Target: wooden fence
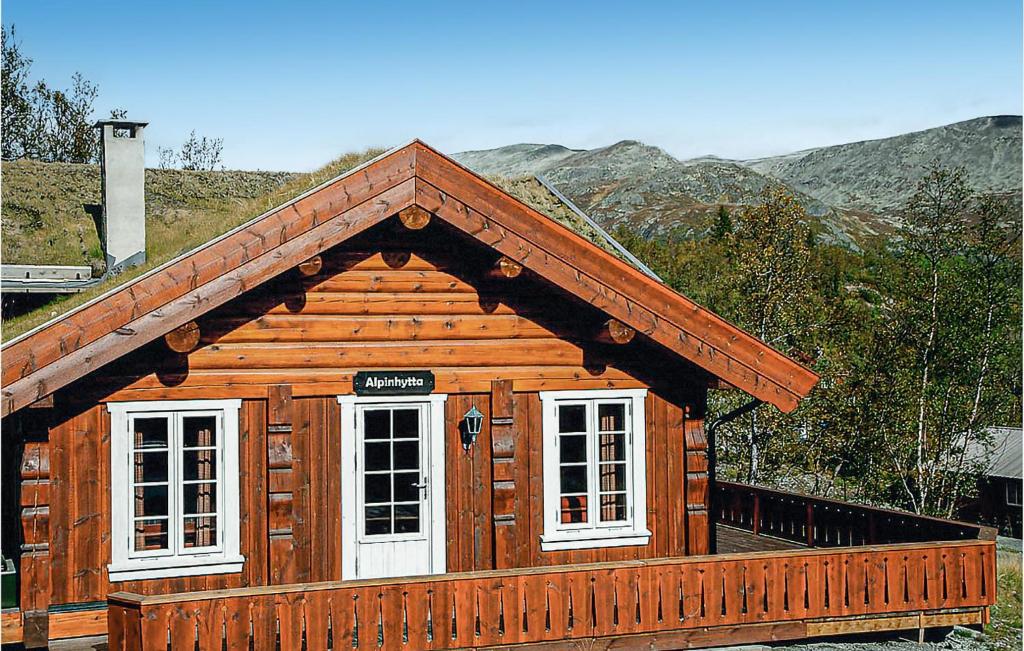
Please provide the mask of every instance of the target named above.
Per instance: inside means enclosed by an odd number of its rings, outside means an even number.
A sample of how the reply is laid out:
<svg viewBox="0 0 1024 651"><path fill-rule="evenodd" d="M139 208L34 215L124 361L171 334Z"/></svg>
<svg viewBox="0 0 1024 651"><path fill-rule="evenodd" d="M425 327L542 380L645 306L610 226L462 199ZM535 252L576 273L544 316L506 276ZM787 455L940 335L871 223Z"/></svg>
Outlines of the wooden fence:
<svg viewBox="0 0 1024 651"><path fill-rule="evenodd" d="M501 571L492 571L387 580L290 585L153 596L116 593L109 596L109 648L124 651L179 649L435 649L474 648L727 626L738 627L819 619L985 607L995 602L995 543L985 541L867 547L844 550L809 550L679 558Z"/></svg>
<svg viewBox="0 0 1024 651"><path fill-rule="evenodd" d="M887 509L864 506L833 500L730 482L718 481L716 485L713 503L717 523L747 530L757 535L765 535L792 541L812 547L832 547L917 542L983 539L994 540L996 530L989 527Z"/></svg>

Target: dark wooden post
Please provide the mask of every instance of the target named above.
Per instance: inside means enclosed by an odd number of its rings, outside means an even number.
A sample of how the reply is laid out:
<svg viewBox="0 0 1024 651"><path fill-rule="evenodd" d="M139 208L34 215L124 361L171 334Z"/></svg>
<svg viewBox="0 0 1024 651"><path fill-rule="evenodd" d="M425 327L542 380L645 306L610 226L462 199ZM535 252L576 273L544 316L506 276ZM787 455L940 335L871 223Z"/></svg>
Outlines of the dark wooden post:
<svg viewBox="0 0 1024 651"><path fill-rule="evenodd" d="M760 530L761 506L760 499L760 492L755 490L754 493L752 523L752 530L754 535L760 535Z"/></svg>
<svg viewBox="0 0 1024 651"><path fill-rule="evenodd" d="M47 441L29 441L24 444L20 469L21 481L21 520L23 539L20 562L20 605L23 615L23 640L26 648L46 647L48 638L48 607L50 599L50 534L49 527L50 447ZM36 431L22 433L36 435Z"/></svg>
<svg viewBox="0 0 1024 651"><path fill-rule="evenodd" d="M808 547L815 547L814 517L814 507L813 502L808 501L806 505L806 539Z"/></svg>
<svg viewBox="0 0 1024 651"><path fill-rule="evenodd" d="M501 569L515 567L516 535L516 523L515 444L512 380L494 380L491 384L491 410L492 486L491 494L494 535L494 568Z"/></svg>

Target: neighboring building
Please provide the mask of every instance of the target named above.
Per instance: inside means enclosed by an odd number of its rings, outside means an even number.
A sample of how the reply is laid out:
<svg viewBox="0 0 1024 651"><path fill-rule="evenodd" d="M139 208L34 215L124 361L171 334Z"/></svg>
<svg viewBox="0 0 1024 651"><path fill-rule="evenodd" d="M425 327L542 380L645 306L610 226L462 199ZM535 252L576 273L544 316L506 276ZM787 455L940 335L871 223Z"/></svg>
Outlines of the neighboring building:
<svg viewBox="0 0 1024 651"><path fill-rule="evenodd" d="M725 383L782 412L793 411L818 380L815 373L418 141L393 150L6 344L1 351L4 453L21 455L17 476L3 475L3 499L17 499L21 523L4 520L4 536L21 536L19 606L3 615L3 638L40 646L51 639L109 632L111 649L449 649L544 643L547 649L597 645L667 649L813 637L832 634L983 623L995 598L994 541L983 527L716 481L705 428L708 387Z"/></svg>
<svg viewBox="0 0 1024 651"><path fill-rule="evenodd" d="M968 450L968 460L979 465L983 469L979 480L977 498L964 504L959 513L961 518L997 527L1002 535L1017 538L1022 538L1022 488L1024 484L1022 472L1022 448L1024 441L1021 428L1011 427L993 427L987 429L984 440L973 444Z"/></svg>

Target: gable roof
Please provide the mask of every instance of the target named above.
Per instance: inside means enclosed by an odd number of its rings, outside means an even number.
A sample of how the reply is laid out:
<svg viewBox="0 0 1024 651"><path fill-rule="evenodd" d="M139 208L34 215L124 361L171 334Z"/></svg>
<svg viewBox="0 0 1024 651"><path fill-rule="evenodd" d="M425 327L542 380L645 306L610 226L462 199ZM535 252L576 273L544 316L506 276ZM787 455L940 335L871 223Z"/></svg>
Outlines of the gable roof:
<svg viewBox="0 0 1024 651"><path fill-rule="evenodd" d="M792 410L818 380L817 375L774 349L535 210L420 141L413 141L350 171L101 296L6 344L2 349L2 415L11 414L329 248L336 245L412 205L419 206L565 290L577 296L732 385L787 412Z"/></svg>

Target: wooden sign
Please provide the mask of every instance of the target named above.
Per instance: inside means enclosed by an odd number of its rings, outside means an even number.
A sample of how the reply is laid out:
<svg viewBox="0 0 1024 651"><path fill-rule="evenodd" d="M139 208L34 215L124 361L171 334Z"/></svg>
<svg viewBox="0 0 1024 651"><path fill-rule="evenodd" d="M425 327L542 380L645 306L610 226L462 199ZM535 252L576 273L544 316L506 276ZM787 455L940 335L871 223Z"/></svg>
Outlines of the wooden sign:
<svg viewBox="0 0 1024 651"><path fill-rule="evenodd" d="M355 395L427 395L433 392L435 385L435 379L432 372L421 370L409 371L360 371L356 373L353 384Z"/></svg>

